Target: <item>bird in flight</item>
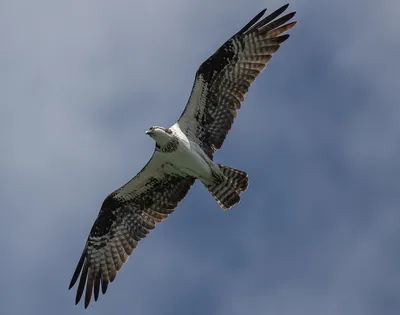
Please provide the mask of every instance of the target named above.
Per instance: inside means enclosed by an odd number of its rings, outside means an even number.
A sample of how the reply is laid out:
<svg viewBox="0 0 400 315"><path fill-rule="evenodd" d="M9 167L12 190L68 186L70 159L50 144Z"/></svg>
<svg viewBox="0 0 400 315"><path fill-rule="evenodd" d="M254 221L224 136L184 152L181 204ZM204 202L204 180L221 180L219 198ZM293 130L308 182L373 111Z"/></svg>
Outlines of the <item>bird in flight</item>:
<svg viewBox="0 0 400 315"><path fill-rule="evenodd" d="M240 201L240 194L248 188L248 177L245 172L217 163L213 159L214 152L220 148L231 127L250 85L265 67L272 56L289 37L285 32L295 26L296 22L289 22L295 14L294 12L281 16L288 7L288 3L262 19L266 8L258 14L238 32L222 45L213 55L203 62L196 73L194 84L187 105L177 122L170 128L156 126L152 127L145 133L155 140L155 149L151 158L141 171L127 183L106 197L102 205L98 216L88 236L84 249L70 283L70 290L79 279L75 301L77 305L85 291L85 309L90 304L92 293L96 302L99 296L100 286L103 294L139 242L143 238L159 223L168 217L186 195L197 178L201 181L224 211L229 209Z"/></svg>

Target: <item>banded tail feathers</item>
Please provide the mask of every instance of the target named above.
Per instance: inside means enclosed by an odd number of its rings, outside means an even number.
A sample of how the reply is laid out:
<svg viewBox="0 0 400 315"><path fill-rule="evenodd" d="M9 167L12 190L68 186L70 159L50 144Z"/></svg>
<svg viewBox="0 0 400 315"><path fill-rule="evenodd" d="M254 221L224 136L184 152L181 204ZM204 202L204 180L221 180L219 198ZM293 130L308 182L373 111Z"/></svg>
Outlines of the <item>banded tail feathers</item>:
<svg viewBox="0 0 400 315"><path fill-rule="evenodd" d="M224 176L224 180L223 180L212 185L205 185L214 198L218 203L223 210L227 210L231 208L235 205L240 202L240 194L247 189L248 185L248 176L245 172L232 168L219 164L218 165Z"/></svg>

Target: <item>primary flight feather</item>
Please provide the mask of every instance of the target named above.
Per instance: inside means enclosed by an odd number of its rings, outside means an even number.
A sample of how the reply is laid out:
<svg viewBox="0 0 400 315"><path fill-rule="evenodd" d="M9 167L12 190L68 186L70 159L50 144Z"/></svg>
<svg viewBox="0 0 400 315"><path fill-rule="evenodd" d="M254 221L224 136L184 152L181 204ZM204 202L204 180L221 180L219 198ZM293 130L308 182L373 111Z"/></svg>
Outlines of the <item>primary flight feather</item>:
<svg viewBox="0 0 400 315"><path fill-rule="evenodd" d="M97 218L91 230L82 254L70 283L69 289L73 287L79 278L76 300L77 305L84 293L85 297L85 309L89 304L93 294L95 300L99 298L100 287L103 294L139 242L143 238L160 222L167 218L186 195L197 178L202 182L223 210L229 209L240 201L240 194L248 188L248 178L245 172L213 162L213 153L220 148L233 123L237 113L251 84L264 68L273 55L290 35L280 35L295 26L296 22L287 23L294 16L295 12L281 16L289 5L285 5L262 19L266 9L262 11L225 43L198 68L190 97L182 115L172 127L166 128L155 126L145 132L156 141L155 150L147 165L130 181L112 193L104 200Z"/></svg>

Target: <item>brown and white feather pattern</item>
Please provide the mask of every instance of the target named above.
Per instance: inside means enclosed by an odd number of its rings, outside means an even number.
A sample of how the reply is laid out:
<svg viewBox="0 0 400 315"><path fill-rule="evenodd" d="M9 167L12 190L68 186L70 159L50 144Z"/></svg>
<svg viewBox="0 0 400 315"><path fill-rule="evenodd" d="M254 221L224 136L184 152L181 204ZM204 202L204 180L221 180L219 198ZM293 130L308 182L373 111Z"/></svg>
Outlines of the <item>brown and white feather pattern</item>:
<svg viewBox="0 0 400 315"><path fill-rule="evenodd" d="M262 11L256 16L244 27L224 44L209 58L201 65L197 72L191 95L184 111L178 121L180 128L191 138L199 143L204 151L211 157L215 151L221 147L226 136L230 130L237 113L251 84L264 68L272 56L290 35L280 35L292 28L297 22L286 23L294 16L295 12L279 17L289 6L285 5L272 13L257 23L266 10Z"/></svg>
<svg viewBox="0 0 400 315"><path fill-rule="evenodd" d="M85 308L89 305L92 295L97 301L101 287L103 294L107 291L108 283L113 281L119 271L141 239L145 237L157 224L168 217L187 193L196 179L190 177L186 177L168 172L168 163L164 163L161 153L155 152L152 158L139 174L124 186L109 195L103 203L99 214L91 230L84 249L70 284L70 288L74 286L80 276L76 297L76 305L80 301L86 286L85 297Z"/></svg>
<svg viewBox="0 0 400 315"><path fill-rule="evenodd" d="M157 142L156 145L156 150L163 153L169 153L173 152L177 150L179 146L179 141L178 137L175 136L163 146L160 146Z"/></svg>
<svg viewBox="0 0 400 315"><path fill-rule="evenodd" d="M224 180L215 184L210 185L206 185L207 188L217 202L224 211L229 209L240 201L240 194L248 188L248 176L245 172L225 166L225 165L218 164L224 176Z"/></svg>

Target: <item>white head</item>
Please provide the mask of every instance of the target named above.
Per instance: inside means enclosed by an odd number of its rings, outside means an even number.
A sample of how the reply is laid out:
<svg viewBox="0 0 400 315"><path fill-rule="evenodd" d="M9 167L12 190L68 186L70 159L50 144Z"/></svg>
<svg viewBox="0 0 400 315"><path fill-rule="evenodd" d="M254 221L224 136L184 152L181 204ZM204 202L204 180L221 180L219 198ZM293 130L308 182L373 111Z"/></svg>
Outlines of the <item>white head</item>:
<svg viewBox="0 0 400 315"><path fill-rule="evenodd" d="M155 140L160 146L162 146L169 142L173 136L173 133L171 129L169 128L165 128L157 126L153 126L147 131L145 133Z"/></svg>

